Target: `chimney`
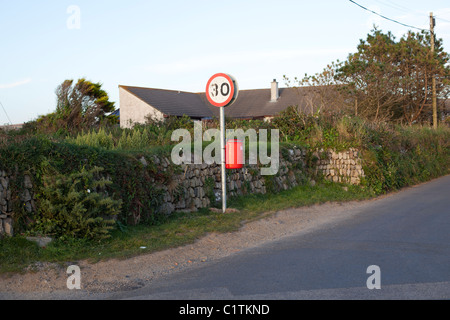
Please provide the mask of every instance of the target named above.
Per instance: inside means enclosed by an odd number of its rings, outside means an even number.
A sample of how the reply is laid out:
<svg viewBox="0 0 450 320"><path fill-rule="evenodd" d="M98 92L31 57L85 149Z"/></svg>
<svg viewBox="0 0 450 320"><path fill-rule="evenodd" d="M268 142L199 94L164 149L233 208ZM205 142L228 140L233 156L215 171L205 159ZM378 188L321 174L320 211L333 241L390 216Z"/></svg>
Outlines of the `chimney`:
<svg viewBox="0 0 450 320"><path fill-rule="evenodd" d="M271 84L271 102L276 102L278 100L279 96L278 82L277 82L275 78Z"/></svg>

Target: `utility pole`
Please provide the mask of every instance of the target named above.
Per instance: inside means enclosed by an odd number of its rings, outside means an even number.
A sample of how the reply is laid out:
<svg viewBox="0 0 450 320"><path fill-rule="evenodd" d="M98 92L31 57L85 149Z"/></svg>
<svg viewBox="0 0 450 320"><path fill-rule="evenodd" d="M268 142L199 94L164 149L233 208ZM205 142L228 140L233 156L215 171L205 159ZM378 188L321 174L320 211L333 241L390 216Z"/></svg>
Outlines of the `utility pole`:
<svg viewBox="0 0 450 320"><path fill-rule="evenodd" d="M436 79L434 73L432 76L432 99L433 119L433 128L437 130L437 124L438 120L437 113L437 108L436 87ZM435 20L433 16L433 13L431 11L430 16L430 22L431 42L431 52L434 57L435 45L435 33L434 35Z"/></svg>

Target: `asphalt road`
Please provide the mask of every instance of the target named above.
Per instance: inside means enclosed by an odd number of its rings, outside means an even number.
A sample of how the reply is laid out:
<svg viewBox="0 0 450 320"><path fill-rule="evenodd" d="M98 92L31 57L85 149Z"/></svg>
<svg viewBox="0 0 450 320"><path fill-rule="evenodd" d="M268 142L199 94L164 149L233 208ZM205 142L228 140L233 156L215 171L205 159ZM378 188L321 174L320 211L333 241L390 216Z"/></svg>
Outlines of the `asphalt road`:
<svg viewBox="0 0 450 320"><path fill-rule="evenodd" d="M150 285L133 291L116 293L108 299L225 299L229 300L268 299L450 299L450 176L445 176L425 184L404 190L392 196L376 200L369 206L364 206L363 211L355 217L308 234L293 236L259 247L245 250L232 256L214 262L205 266L174 274L154 282ZM366 284L370 276L370 283L379 283L380 289L369 289ZM367 272L368 266L379 266L379 273ZM371 281L378 274L378 281Z"/></svg>

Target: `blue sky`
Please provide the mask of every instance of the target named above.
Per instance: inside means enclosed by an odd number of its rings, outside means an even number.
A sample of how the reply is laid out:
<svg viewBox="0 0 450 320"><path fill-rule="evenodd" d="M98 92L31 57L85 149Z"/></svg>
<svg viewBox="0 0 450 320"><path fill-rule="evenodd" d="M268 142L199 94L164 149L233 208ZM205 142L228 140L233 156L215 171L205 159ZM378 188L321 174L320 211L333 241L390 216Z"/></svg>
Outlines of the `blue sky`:
<svg viewBox="0 0 450 320"><path fill-rule="evenodd" d="M198 0L178 1L97 0L93 1L73 0L8 1L0 0L0 100L12 123L27 122L55 110L55 88L64 80L84 77L94 82L100 82L119 108L118 84L198 92L204 92L208 78L218 72L230 73L237 79L241 89L268 88L275 77L283 87L283 74L291 78L319 72L328 64L338 59L343 60L356 49L359 39L365 39L375 23L383 31L392 31L399 39L408 28L383 19L358 7L347 0L320 0L316 1L288 0L267 1L263 0L217 1ZM450 2L446 0L354 0L365 7L403 23L421 28L429 28L429 13L433 12L437 18L436 35L443 39L445 51L450 52ZM79 9L79 28L68 28L74 23L75 11L67 11L71 5ZM9 122L4 111L0 107L0 125Z"/></svg>

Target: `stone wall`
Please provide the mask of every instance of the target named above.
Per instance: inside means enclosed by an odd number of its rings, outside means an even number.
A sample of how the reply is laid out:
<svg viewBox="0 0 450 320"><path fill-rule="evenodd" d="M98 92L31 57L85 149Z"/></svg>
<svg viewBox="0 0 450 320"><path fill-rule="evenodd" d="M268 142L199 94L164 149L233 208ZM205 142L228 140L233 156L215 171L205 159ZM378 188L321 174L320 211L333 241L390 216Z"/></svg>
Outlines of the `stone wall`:
<svg viewBox="0 0 450 320"><path fill-rule="evenodd" d="M11 182L15 180L15 176L5 171L0 170L0 237L5 234L13 236L13 214L14 210L13 205L13 195L12 193ZM32 183L30 175L24 175L22 187L18 195L21 204L28 213L35 212L37 211Z"/></svg>
<svg viewBox="0 0 450 320"><path fill-rule="evenodd" d="M210 207L214 202L221 203L221 166L216 164L211 165L201 164L197 165L182 165L169 183L156 185L163 190L162 205L157 210L165 214L170 214L176 211L194 211L201 208ZM312 178L307 176L306 163L307 151L295 147L280 154L280 165L278 173L274 176L261 176L261 169L256 165L247 165L241 169L227 170L227 195L231 197L248 194L264 194L268 192L276 192L294 187ZM361 163L359 150L353 149L337 153L333 151L317 152L313 154L317 159L315 174L322 174L325 178L334 182L345 182L353 184L359 184L364 174ZM13 212L11 182L16 178L5 171L0 171L0 237L5 234L13 235ZM28 175L24 175L23 182L19 183L20 187L17 196L20 200L20 204L28 213L37 212L35 195L33 189L32 178ZM173 171L173 165L168 158L154 156L150 159L140 158L141 163L145 166L151 161L160 171ZM151 182L157 184L153 178Z"/></svg>
<svg viewBox="0 0 450 320"><path fill-rule="evenodd" d="M164 191L163 204L161 209L164 213L169 214L175 211L190 211L211 206L213 200L221 203L221 166L216 164L212 165L200 164L202 165L181 165L182 173L174 177L170 186L160 186ZM227 170L227 196L231 197L248 194L264 194L269 191L277 192L283 190L287 190L300 184L302 179L308 179L305 167L307 152L298 148L288 150L284 158L280 153L280 169L276 176L262 176L259 167L255 165L247 165L241 169ZM351 149L347 151L337 153L331 150L326 152L318 152L313 154L317 159L316 174L321 174L327 179L334 182L344 182L352 184L359 184L364 174L362 167L359 150ZM169 159L155 160L165 164L159 168L164 171L170 166Z"/></svg>
<svg viewBox="0 0 450 320"><path fill-rule="evenodd" d="M319 160L316 168L317 172L321 172L327 180L335 182L341 182L358 185L361 181L361 178L365 176L362 166L362 162L360 153L357 149L351 148L349 150L336 153L332 149L325 152L318 152L314 154Z"/></svg>
<svg viewBox="0 0 450 320"><path fill-rule="evenodd" d="M177 211L194 211L201 208L210 207L213 202L221 203L222 192L221 187L221 166L217 164L208 165L204 163L202 164L185 164L181 165L181 173L173 176L171 184L158 186L164 190L163 201L160 211L167 214ZM269 191L266 183L267 179L272 179L275 191L286 190L299 184L298 183L295 173L299 174L304 166L304 159L306 152L296 148L289 151L289 159L280 158L280 169L277 175L268 177L261 176L260 168L256 165L246 165L241 169L227 170L227 196L232 197L247 194L264 194ZM165 171L169 169L170 163L168 158L159 159L155 157L152 159L141 159L141 163L145 164L149 161L153 161L157 166L159 170Z"/></svg>
<svg viewBox="0 0 450 320"><path fill-rule="evenodd" d="M9 187L10 182L10 178L5 171L0 171L0 236L6 233L7 234L12 235L13 231L12 230L12 217L11 219L12 210L11 191Z"/></svg>

